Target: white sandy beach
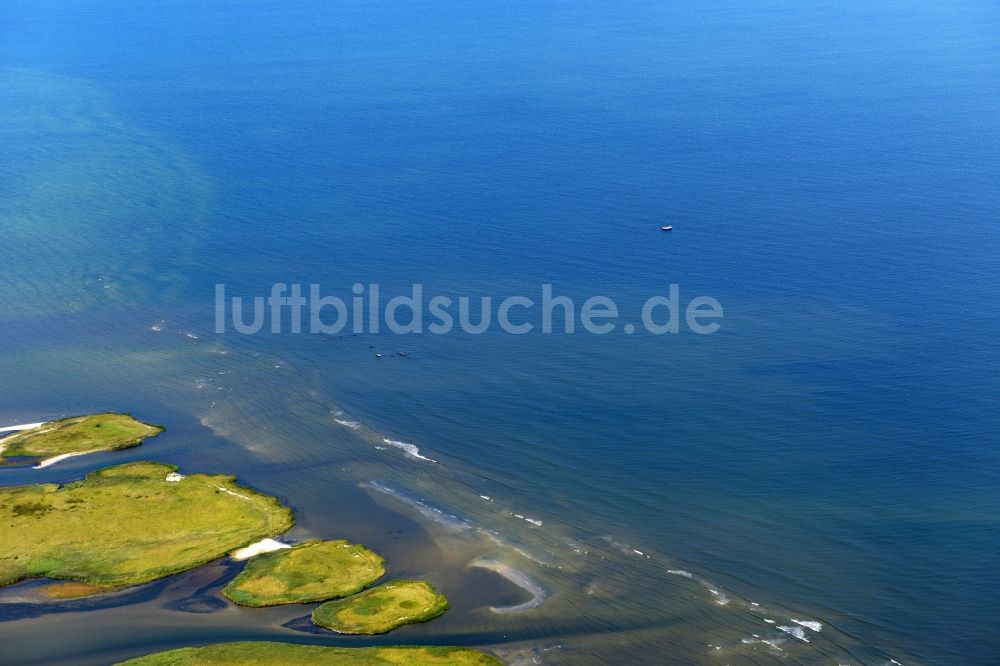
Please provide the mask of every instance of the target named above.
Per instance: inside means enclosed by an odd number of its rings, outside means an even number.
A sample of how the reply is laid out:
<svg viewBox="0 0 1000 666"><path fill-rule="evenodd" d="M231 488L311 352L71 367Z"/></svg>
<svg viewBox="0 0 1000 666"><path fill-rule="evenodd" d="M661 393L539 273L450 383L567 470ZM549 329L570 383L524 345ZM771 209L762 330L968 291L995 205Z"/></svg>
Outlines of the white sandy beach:
<svg viewBox="0 0 1000 666"><path fill-rule="evenodd" d="M40 422L38 423L33 423L9 426L4 427L0 427L0 433L9 432L13 432L33 429L45 425L46 422Z"/></svg>
<svg viewBox="0 0 1000 666"><path fill-rule="evenodd" d="M38 423L33 423L8 426L0 428L0 433L17 432L21 432L36 429L46 424L48 422L42 422ZM11 436L0 440L0 455L4 451L6 444L12 439L16 438L18 436Z"/></svg>
<svg viewBox="0 0 1000 666"><path fill-rule="evenodd" d="M44 459L32 468L34 469L40 469L48 467L69 458L85 455L96 452L97 451L87 451L83 452L76 452L63 454Z"/></svg>

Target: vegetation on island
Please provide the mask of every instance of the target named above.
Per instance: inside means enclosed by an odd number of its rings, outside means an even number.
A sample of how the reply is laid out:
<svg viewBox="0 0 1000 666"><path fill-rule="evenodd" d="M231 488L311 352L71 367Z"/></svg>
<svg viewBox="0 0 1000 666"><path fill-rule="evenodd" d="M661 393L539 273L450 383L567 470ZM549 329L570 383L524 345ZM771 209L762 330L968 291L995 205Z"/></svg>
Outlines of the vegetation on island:
<svg viewBox="0 0 1000 666"><path fill-rule="evenodd" d="M185 476L176 473L176 466L150 462L137 462L101 469L86 476L83 480L63 485L45 484L0 488L0 586L35 576L69 580L103 586L120 586L147 582L196 567L263 538L279 535L293 526L292 512L275 498L237 484L233 476L197 474Z"/></svg>
<svg viewBox="0 0 1000 666"><path fill-rule="evenodd" d="M151 581L202 565L248 545L285 532L293 526L292 512L275 498L237 484L231 475L179 474L176 466L152 462L135 462L96 470L81 480L61 485L52 483L0 488L0 586L28 578L49 578L60 582L45 586L42 594L51 599L74 599ZM312 612L314 623L344 634L381 634L406 624L425 622L441 615L449 608L448 600L425 581L393 580L374 588L366 589L386 574L382 556L347 540L312 541L254 556L222 592L237 604L256 607L327 601ZM378 664L499 664L493 657L465 648L421 647L333 648L264 642L227 644L169 651L127 662L136 664L315 663ZM164 430L124 414L106 413L58 420L0 440L0 455L48 458L135 446Z"/></svg>
<svg viewBox="0 0 1000 666"><path fill-rule="evenodd" d="M46 598L54 600L66 600L82 598L114 591L120 588L116 586L100 585L74 581L65 581L44 586L41 591Z"/></svg>
<svg viewBox="0 0 1000 666"><path fill-rule="evenodd" d="M382 634L403 625L428 621L443 614L449 607L447 599L436 591L429 583L423 581L393 580L384 584L343 600L330 601L313 610L312 619L317 624L340 633L353 634Z"/></svg>
<svg viewBox="0 0 1000 666"><path fill-rule="evenodd" d="M146 439L157 435L163 431L164 427L140 422L128 414L112 413L98 414L72 417L46 423L39 427L16 433L0 440L0 455L7 457L23 456L27 457L46 458L69 454L79 454L105 450L117 450L138 446Z"/></svg>
<svg viewBox="0 0 1000 666"><path fill-rule="evenodd" d="M501 666L501 662L493 656L468 648L431 646L403 646L348 648L269 642L238 642L216 644L198 648L181 648L125 661L121 666L239 666L252 663L258 666L283 666L289 664L307 666L336 664L342 666Z"/></svg>
<svg viewBox="0 0 1000 666"><path fill-rule="evenodd" d="M383 558L360 545L352 544L345 540L331 541L309 541L288 549L279 550L256 556L249 560L244 570L223 590L223 594L237 604L255 607L321 601L352 595L369 586L385 574Z"/></svg>

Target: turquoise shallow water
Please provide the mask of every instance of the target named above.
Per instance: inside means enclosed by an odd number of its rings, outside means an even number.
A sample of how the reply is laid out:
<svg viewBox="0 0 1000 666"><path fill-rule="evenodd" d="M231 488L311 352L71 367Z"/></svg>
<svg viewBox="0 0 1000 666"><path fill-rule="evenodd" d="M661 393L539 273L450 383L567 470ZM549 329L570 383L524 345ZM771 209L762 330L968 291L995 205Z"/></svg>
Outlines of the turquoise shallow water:
<svg viewBox="0 0 1000 666"><path fill-rule="evenodd" d="M997 616L998 328L998 12L990 3L767 3L751 8L719 3L425 3L173 4L12 2L0 27L1 102L0 370L5 378L0 425L103 409L131 409L172 429L163 440L122 456L172 460L187 468L235 472L248 483L278 494L298 510L300 535L347 536L384 549L407 570L450 585L462 611L398 639L490 645L567 663L657 659L702 663L831 662L990 663L1000 648L986 618ZM611 295L632 318L644 299L677 282L686 298L708 293L725 306L723 328L715 335L346 336L213 334L213 285L224 282L232 294L264 295L275 281L319 283L345 295L353 282L377 283L391 296L420 281L428 293L537 297L542 282L569 296ZM20 605L3 615L4 661L96 663L158 647L242 636L336 641L281 627L295 615L184 614L169 605L206 583L201 578L123 606L34 617ZM465 565L477 557L498 558L536 578L551 596L538 610L515 615L490 612L523 594ZM119 457L68 462L45 472L47 480L68 480ZM824 623L806 642L775 628L793 618ZM385 446L382 438L414 443L436 466ZM38 471L6 469L2 483L37 479ZM39 642L56 622L67 638ZM122 631L93 632L120 620ZM366 424L356 432L334 419Z"/></svg>

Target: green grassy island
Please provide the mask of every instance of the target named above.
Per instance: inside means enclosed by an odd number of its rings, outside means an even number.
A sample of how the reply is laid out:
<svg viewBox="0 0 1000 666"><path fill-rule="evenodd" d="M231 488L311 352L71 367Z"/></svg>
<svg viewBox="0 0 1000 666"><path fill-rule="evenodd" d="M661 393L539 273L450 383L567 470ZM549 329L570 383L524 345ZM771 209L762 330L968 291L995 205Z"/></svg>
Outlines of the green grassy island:
<svg viewBox="0 0 1000 666"><path fill-rule="evenodd" d="M369 586L385 574L383 558L360 545L351 544L345 540L331 541L309 541L289 549L279 550L254 557L248 561L246 567L222 592L235 603L248 606L267 606L295 603L306 603L349 596Z"/></svg>
<svg viewBox="0 0 1000 666"><path fill-rule="evenodd" d="M494 657L469 648L428 646L405 646L354 648L345 648L270 642L237 642L219 644L198 648L184 648L153 654L124 662L121 666L240 666L247 664L262 666L284 666L288 664L307 666L336 664L340 666L502 666L500 661Z"/></svg>
<svg viewBox="0 0 1000 666"><path fill-rule="evenodd" d="M137 462L96 470L80 481L63 485L49 484L0 488L0 586L33 576L69 580L101 586L119 586L146 582L196 567L263 538L275 536L292 528L292 512L273 498L237 484L232 476L196 474L188 476L177 475L175 466L149 462Z"/></svg>
<svg viewBox="0 0 1000 666"><path fill-rule="evenodd" d="M117 450L138 446L146 439L158 435L165 428L140 422L128 414L104 413L100 414L73 417L46 423L38 427L20 432L0 440L0 456L10 457L19 456L45 458L82 454L105 450Z"/></svg>
<svg viewBox="0 0 1000 666"><path fill-rule="evenodd" d="M428 621L443 614L449 607L447 599L436 591L429 583L421 581L394 580L346 599L328 602L315 609L311 617L316 624L341 633L352 634L382 634L403 625Z"/></svg>

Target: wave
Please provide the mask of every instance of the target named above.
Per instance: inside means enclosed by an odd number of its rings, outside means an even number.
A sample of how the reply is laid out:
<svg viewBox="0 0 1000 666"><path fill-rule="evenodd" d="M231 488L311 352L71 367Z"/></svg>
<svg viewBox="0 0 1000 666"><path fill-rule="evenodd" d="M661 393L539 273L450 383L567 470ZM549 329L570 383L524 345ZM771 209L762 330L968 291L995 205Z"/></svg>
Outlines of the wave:
<svg viewBox="0 0 1000 666"><path fill-rule="evenodd" d="M799 626L793 626L778 625L777 629L789 634L805 642L809 642L809 641L803 628Z"/></svg>
<svg viewBox="0 0 1000 666"><path fill-rule="evenodd" d="M521 514L511 514L516 518L520 519L537 526L542 526L544 521L524 516Z"/></svg>
<svg viewBox="0 0 1000 666"><path fill-rule="evenodd" d="M488 529L478 528L480 533L484 534L487 538L501 548L512 550L523 557L542 566L549 567L554 564L549 560L536 555L503 537L497 532Z"/></svg>
<svg viewBox="0 0 1000 666"><path fill-rule="evenodd" d="M437 461L420 454L420 450L417 446L407 442L385 438L383 438L383 441L390 446L397 448L403 451L408 455L413 458L429 462L436 463Z"/></svg>
<svg viewBox="0 0 1000 666"><path fill-rule="evenodd" d="M647 559L651 559L651 556L646 554L645 552L622 542L616 540L610 535L605 535L600 538L624 555L636 555Z"/></svg>
<svg viewBox="0 0 1000 666"><path fill-rule="evenodd" d="M359 487L370 489L393 498L414 508L428 519L456 530L467 530L473 527L467 520L446 512L406 492L386 486L375 481L368 481L360 483Z"/></svg>
<svg viewBox="0 0 1000 666"><path fill-rule="evenodd" d="M783 648L779 647L788 641L784 638L772 637L765 638L755 634L751 637L741 639L741 643L745 645L764 644L780 652Z"/></svg>
<svg viewBox="0 0 1000 666"><path fill-rule="evenodd" d="M476 526L469 520L444 510L407 491L385 485L376 481L367 481L358 485L393 498L415 509L427 519L458 531L474 531L487 537L502 548L512 550L518 554L543 566L552 566L549 562L539 558L492 530ZM469 565L493 570L531 593L533 598L523 604L491 609L498 613L516 612L537 607L547 598L544 589L524 573L494 560L480 559ZM714 603L723 606L734 605L761 614L768 612L757 603L732 595L729 591L698 575L682 568L663 568L666 574L687 578L709 592ZM781 625L779 621L760 616L761 621L780 631L805 643L810 643L806 629L816 633L822 630L823 623L813 620L789 618ZM609 534L601 538L613 549L625 555L645 559L660 559L659 555L620 541ZM401 450L409 457L428 462L437 463L437 461L421 454L420 449L412 443L388 437L379 437L385 445ZM752 642L763 644L775 650L781 650L780 646L787 638L760 636L753 634ZM365 428L361 422L347 419L343 411L333 411L335 422L353 430ZM504 510L504 514L540 527L544 521L523 514ZM494 496L476 493L479 499L491 503L496 501ZM577 543L574 552L583 552Z"/></svg>
<svg viewBox="0 0 1000 666"><path fill-rule="evenodd" d="M707 590L714 596L716 603L724 606L729 604L732 600L723 589L700 576L698 576L689 571L682 569L667 569L666 573L672 575L678 576L689 579L697 583ZM752 602L748 605L755 611L760 605Z"/></svg>
<svg viewBox="0 0 1000 666"><path fill-rule="evenodd" d="M805 620L799 620L794 618L790 618L792 622L798 624L802 626L810 629L815 632L819 632L823 629L823 625L821 622Z"/></svg>
<svg viewBox="0 0 1000 666"><path fill-rule="evenodd" d="M783 645L795 638L798 645L810 644L809 632L820 632L823 628L823 622L806 619L798 619L786 610L782 613L776 609L767 609L686 569L656 567L665 574L689 579L708 592L713 605L742 608L756 614L762 626L774 631L770 636L763 632L741 642L745 645L751 643L780 652L790 648ZM423 517L453 530L477 533L491 540L502 549L511 551L543 567L556 567L557 563L546 557L540 558L499 532L437 506L406 490L391 487L375 481L368 481L358 485L393 498L418 511ZM469 565L491 569L532 594L531 599L524 603L490 609L497 613L510 613L533 609L543 604L548 595L542 586L523 572L493 560L482 558ZM422 454L416 444L382 435L362 422L351 420L349 414L332 409L333 420L340 425L365 434L360 437L381 450L390 447L398 449L409 457L432 463L439 462ZM645 548L637 548L610 535L601 538L611 549L629 557L668 564L670 560L667 556ZM582 544L554 531L551 536L577 554L589 552ZM500 514L521 520L540 527L543 521L526 514L501 509ZM504 501L492 494L473 491L478 501L491 503Z"/></svg>
<svg viewBox="0 0 1000 666"><path fill-rule="evenodd" d="M476 526L469 520L447 512L406 491L390 487L373 480L360 483L359 486L391 497L415 509L422 515L432 521L458 531L474 530L487 538L502 548L508 549L542 566L550 566L550 563L513 543L506 539L496 532Z"/></svg>

